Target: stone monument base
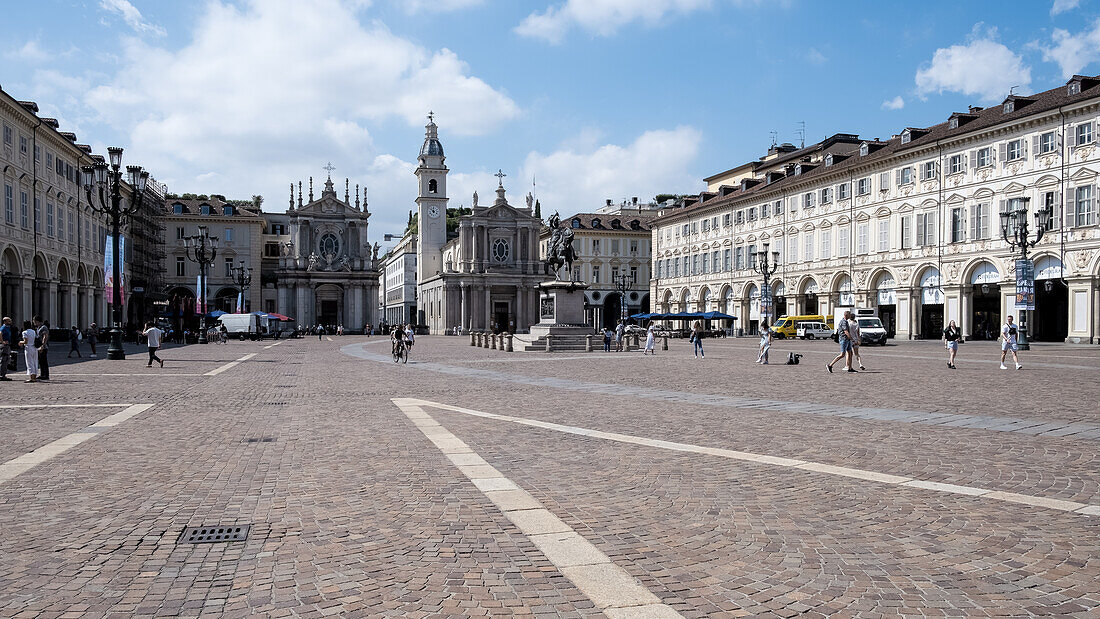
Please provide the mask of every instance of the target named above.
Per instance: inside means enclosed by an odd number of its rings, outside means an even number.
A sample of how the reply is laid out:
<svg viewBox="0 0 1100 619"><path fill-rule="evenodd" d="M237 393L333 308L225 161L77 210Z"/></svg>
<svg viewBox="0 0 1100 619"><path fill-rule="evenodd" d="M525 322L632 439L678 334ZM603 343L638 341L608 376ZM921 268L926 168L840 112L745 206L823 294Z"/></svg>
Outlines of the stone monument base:
<svg viewBox="0 0 1100 619"><path fill-rule="evenodd" d="M584 322L584 292L589 286L583 282L550 281L539 284L540 294L540 322L530 327L531 342L525 345L525 350L538 350L583 351L585 346L585 338L593 333L593 329ZM546 348L546 341L549 337L550 349Z"/></svg>

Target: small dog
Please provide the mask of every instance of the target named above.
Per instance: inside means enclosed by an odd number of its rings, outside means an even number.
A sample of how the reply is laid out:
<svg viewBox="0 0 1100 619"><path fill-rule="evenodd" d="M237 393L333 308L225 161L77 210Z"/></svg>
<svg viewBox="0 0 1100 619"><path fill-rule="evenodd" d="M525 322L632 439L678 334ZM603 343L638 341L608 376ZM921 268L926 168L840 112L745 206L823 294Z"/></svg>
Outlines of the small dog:
<svg viewBox="0 0 1100 619"><path fill-rule="evenodd" d="M790 352L787 360L785 365L796 365L800 364L799 359L804 356L801 354Z"/></svg>

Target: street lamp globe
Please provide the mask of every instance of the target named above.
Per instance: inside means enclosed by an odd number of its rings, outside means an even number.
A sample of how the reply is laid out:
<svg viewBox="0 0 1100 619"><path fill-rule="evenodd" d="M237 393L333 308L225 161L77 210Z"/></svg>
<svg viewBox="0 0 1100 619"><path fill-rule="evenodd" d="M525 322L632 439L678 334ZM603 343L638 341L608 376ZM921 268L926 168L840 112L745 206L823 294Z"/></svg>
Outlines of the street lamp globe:
<svg viewBox="0 0 1100 619"><path fill-rule="evenodd" d="M123 150L123 148L119 147L108 147L109 158L111 166L118 168L121 166Z"/></svg>

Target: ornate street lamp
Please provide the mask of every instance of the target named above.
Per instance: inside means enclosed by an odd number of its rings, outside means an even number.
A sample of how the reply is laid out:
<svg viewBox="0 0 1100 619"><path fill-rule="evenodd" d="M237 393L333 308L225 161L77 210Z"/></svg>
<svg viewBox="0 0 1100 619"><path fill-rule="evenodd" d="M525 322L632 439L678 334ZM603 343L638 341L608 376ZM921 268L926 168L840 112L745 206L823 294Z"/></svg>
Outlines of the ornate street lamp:
<svg viewBox="0 0 1100 619"><path fill-rule="evenodd" d="M769 252L770 243L763 243L761 250L756 253L752 266L754 271L763 276L763 287L761 291L761 302L765 307L763 318L763 322L769 322L769 313L771 306L771 301L770 278L776 272L779 267L779 251L773 251Z"/></svg>
<svg viewBox="0 0 1100 619"><path fill-rule="evenodd" d="M627 297L626 293L628 288L627 283L627 277L625 273L623 273L615 280L615 285L621 296L621 320L623 325L626 325L628 320Z"/></svg>
<svg viewBox="0 0 1100 619"><path fill-rule="evenodd" d="M1027 217L1027 208L1031 198L1024 198L1014 199L1016 208L1000 212L1002 237L1009 246L1011 251L1020 250L1020 261L1028 261L1028 250L1038 244L1049 226L1052 213L1052 208L1048 206L1038 211L1034 215L1037 230L1033 239L1029 236L1029 225ZM1031 349L1027 337L1027 309L1020 309L1018 317L1019 327L1018 342L1018 348L1024 350Z"/></svg>
<svg viewBox="0 0 1100 619"><path fill-rule="evenodd" d="M190 260L197 263L200 268L200 283L199 298L202 311L200 319L200 329L198 339L199 344L207 344L207 333L206 316L208 312L207 297L207 280L209 267L216 258L217 252L218 238L210 236L205 225L198 226L199 234L190 236L184 238L186 256Z"/></svg>
<svg viewBox="0 0 1100 619"><path fill-rule="evenodd" d="M239 260L239 266L232 269L233 280L239 288L241 297L241 308L242 312L246 310L246 304L247 296L246 292L250 286L252 279L252 267L246 268L243 260Z"/></svg>
<svg viewBox="0 0 1100 619"><path fill-rule="evenodd" d="M118 360L126 359L122 343L122 292L121 271L123 258L120 254L120 231L122 218L134 215L141 208L145 189L149 174L139 166L127 166L127 180L135 194L127 207L122 208L121 191L122 177L121 166L123 149L119 147L108 147L110 166L102 161L81 168L81 179L89 206L96 212L108 216L112 235L112 325L107 353L107 359Z"/></svg>

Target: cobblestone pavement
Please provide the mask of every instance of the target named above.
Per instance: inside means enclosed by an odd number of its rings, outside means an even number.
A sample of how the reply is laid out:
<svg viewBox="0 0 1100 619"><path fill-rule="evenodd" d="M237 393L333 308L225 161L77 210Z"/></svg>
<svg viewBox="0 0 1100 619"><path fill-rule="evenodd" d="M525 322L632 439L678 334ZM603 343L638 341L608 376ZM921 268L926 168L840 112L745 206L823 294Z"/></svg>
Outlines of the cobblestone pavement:
<svg viewBox="0 0 1100 619"><path fill-rule="evenodd" d="M1100 469L1097 465L1100 348L1041 344L1023 355L1024 371L999 371L995 345L968 342L952 372L936 343L910 342L862 351L868 373L828 374L823 366L834 349L830 342L780 342L769 366L754 365L754 340L707 340L707 358L695 360L682 340L650 359L637 354L513 353L470 347L467 337L420 337L406 366L392 364L384 339L349 337L165 348L166 368L146 368L143 352L134 347L126 361L56 358L49 384L3 383L0 431L0 617L263 615L277 616L931 616L1100 616ZM185 526L251 524L244 542L191 544L179 541ZM779 365L789 350L805 354L799 366Z"/></svg>

